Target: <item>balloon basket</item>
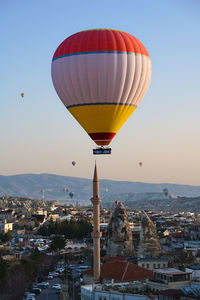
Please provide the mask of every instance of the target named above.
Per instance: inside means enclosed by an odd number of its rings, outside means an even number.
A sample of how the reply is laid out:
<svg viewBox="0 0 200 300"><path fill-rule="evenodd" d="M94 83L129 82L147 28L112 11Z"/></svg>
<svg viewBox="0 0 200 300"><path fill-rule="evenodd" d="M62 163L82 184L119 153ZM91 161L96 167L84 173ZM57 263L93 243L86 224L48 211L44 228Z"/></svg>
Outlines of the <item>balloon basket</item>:
<svg viewBox="0 0 200 300"><path fill-rule="evenodd" d="M107 154L111 154L112 150L111 148L105 148L101 147L99 148L93 149L93 155L98 155Z"/></svg>

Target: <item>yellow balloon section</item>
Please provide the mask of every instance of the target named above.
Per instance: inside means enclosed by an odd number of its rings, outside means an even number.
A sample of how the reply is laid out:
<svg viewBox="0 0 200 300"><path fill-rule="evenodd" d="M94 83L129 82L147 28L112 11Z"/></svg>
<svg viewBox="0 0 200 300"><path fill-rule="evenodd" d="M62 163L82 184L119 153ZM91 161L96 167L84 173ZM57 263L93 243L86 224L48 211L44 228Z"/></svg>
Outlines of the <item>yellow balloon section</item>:
<svg viewBox="0 0 200 300"><path fill-rule="evenodd" d="M104 30L90 30L77 33L64 40L57 49L53 57L52 66L52 78L54 86L60 98L66 107L94 141L98 145L102 146L110 143L112 139L136 108L147 91L150 82L151 74L151 64L148 52L141 42L131 35L127 33L115 30Z"/></svg>
<svg viewBox="0 0 200 300"><path fill-rule="evenodd" d="M117 133L118 131L136 108L132 106L108 105L87 105L85 106L81 106L69 108L70 112L81 125L87 133L91 133L95 132L98 137L97 133ZM95 141L99 145L107 145L110 143L110 139L106 140Z"/></svg>

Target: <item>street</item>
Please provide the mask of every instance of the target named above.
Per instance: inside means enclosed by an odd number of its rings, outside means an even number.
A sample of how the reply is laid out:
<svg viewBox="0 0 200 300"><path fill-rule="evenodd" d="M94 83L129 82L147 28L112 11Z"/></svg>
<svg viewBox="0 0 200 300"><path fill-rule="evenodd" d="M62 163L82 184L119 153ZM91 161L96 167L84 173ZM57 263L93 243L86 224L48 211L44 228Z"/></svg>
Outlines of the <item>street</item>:
<svg viewBox="0 0 200 300"><path fill-rule="evenodd" d="M54 278L53 280L48 280L49 283L49 287L43 290L41 294L37 296L36 297L37 300L58 300L60 295L56 294L57 290L52 288L53 285L57 283L60 283L61 285L62 281L58 278Z"/></svg>

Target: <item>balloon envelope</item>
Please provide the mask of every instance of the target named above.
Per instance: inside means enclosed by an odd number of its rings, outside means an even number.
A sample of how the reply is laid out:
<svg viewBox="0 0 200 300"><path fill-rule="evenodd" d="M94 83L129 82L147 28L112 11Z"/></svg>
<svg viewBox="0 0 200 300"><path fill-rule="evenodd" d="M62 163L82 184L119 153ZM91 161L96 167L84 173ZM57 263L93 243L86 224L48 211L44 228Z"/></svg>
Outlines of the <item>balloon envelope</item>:
<svg viewBox="0 0 200 300"><path fill-rule="evenodd" d="M76 162L74 161L72 161L72 165L75 166L76 164Z"/></svg>
<svg viewBox="0 0 200 300"><path fill-rule="evenodd" d="M167 196L169 191L167 190L169 189L165 188L164 187L163 192L165 195L166 196Z"/></svg>
<svg viewBox="0 0 200 300"><path fill-rule="evenodd" d="M21 94L22 99L25 95L24 93L21 93Z"/></svg>
<svg viewBox="0 0 200 300"><path fill-rule="evenodd" d="M52 62L52 77L53 83L58 95L66 107L94 141L98 146L108 145L121 127L137 107L145 94L149 86L151 74L151 63L149 55L146 49L140 41L130 34L121 31L109 29L99 29L79 32L65 39L59 46L55 52Z"/></svg>
<svg viewBox="0 0 200 300"><path fill-rule="evenodd" d="M74 193L72 192L70 192L69 195L72 199L74 195Z"/></svg>

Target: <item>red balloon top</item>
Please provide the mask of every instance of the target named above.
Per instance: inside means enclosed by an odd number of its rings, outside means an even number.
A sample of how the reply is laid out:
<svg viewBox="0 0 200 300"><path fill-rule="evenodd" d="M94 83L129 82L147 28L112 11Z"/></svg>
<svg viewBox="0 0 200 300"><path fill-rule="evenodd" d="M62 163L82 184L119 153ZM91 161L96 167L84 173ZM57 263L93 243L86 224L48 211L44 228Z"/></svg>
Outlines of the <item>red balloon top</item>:
<svg viewBox="0 0 200 300"><path fill-rule="evenodd" d="M63 56L67 56L72 55L91 52L97 53L98 52L124 52L140 54L145 55L149 57L149 53L141 42L136 38L130 34L118 30L108 29L92 29L94 30L89 30L76 33L72 35L63 41L58 47L53 56L53 60Z"/></svg>

